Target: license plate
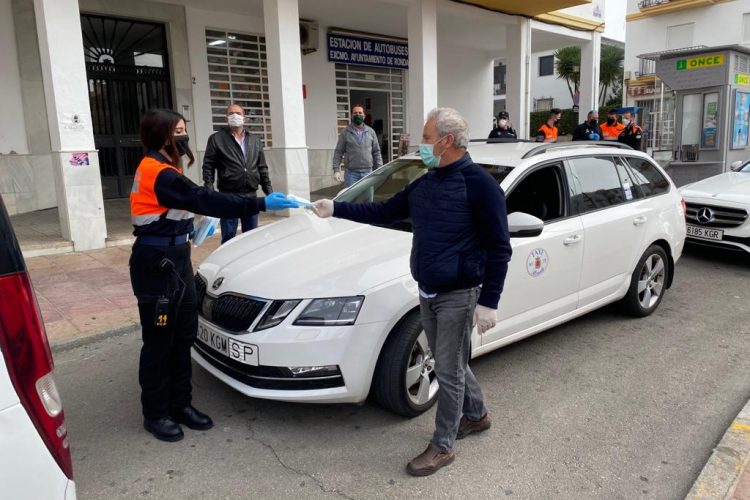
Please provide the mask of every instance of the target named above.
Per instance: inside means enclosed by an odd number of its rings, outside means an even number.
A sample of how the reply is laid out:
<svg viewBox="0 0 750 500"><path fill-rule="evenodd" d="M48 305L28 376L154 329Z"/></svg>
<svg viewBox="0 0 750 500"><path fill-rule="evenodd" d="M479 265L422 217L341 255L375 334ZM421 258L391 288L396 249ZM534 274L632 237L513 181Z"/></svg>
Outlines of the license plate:
<svg viewBox="0 0 750 500"><path fill-rule="evenodd" d="M198 339L213 349L223 354L231 359L247 365L259 366L258 346L240 341L231 338L217 331L211 327L199 322L198 329Z"/></svg>
<svg viewBox="0 0 750 500"><path fill-rule="evenodd" d="M711 240L715 240L719 241L723 239L723 230L720 230L696 226L691 225L687 225L687 235L696 238Z"/></svg>

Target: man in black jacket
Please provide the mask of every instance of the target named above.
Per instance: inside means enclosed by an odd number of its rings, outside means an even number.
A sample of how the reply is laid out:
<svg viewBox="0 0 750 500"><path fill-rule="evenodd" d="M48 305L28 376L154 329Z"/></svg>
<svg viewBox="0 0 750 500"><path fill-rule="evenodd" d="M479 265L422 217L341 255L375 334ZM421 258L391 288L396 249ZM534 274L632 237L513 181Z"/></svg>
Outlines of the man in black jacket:
<svg viewBox="0 0 750 500"><path fill-rule="evenodd" d="M212 134L209 138L202 166L204 185L212 190L214 186L215 173L218 172L217 187L220 192L232 193L254 198L259 185L267 196L273 191L260 139L244 128L244 109L234 102L227 109L227 120L228 126ZM238 219L221 219L222 244L237 235ZM257 215L242 217L242 233L257 228L258 220Z"/></svg>
<svg viewBox="0 0 750 500"><path fill-rule="evenodd" d="M412 223L411 273L418 285L421 321L435 362L435 371L439 384L435 431L427 449L408 463L407 472L416 476L426 476L451 463L455 457L453 447L455 440L489 429L491 424L480 386L470 368L472 326L476 325L480 335L494 327L497 320L497 310L512 251L509 236L504 193L492 176L481 166L475 163L466 151L469 140L467 123L455 109L437 108L429 112L419 149L422 162L430 170L388 200L377 203L346 203L324 199L315 202L314 209L319 217L337 217L363 223L380 224L410 219Z"/></svg>
<svg viewBox="0 0 750 500"><path fill-rule="evenodd" d="M602 134L598 119L599 119L598 111L592 109L587 115L586 121L582 123L574 130L572 140L574 141L601 140Z"/></svg>

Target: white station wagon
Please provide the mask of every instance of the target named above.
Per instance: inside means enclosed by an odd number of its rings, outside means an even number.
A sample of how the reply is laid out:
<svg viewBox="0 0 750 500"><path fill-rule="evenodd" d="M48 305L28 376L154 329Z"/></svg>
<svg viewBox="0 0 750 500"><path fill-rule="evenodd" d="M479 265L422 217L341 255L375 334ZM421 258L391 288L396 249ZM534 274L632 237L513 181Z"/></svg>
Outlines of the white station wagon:
<svg viewBox="0 0 750 500"><path fill-rule="evenodd" d="M382 406L407 417L426 411L436 400L437 385L432 354L420 325L418 289L408 270L411 239L409 219L383 228L339 219L320 219L309 213L302 213L242 235L217 249L197 268L196 280L200 305L199 336L192 355L203 368L241 393L254 397L297 402L363 402L371 391ZM578 143L551 144L521 143L471 143L469 153L498 181L507 195L507 211L513 252L501 301L497 326L482 336L472 333L472 356L478 356L619 300L633 316L645 316L654 312L672 282L675 264L683 249L686 231L684 206L678 191L661 168L646 155L620 144ZM408 155L385 165L338 195L337 200L356 202L384 201L426 172L418 156Z"/></svg>

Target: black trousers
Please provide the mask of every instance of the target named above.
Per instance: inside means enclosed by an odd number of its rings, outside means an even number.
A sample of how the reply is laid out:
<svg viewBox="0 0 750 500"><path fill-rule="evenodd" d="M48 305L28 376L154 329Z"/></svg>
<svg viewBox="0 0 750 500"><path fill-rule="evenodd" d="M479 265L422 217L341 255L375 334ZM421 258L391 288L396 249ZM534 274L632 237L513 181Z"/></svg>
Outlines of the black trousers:
<svg viewBox="0 0 750 500"><path fill-rule="evenodd" d="M191 382L192 370L190 350L197 335L198 315L195 286L190 255L190 243L171 247L141 245L135 242L130 259L130 273L133 290L138 300L143 344L140 355L139 378L143 414L145 418L156 419L168 416L171 411L187 406L191 402L192 388ZM167 326L155 326L157 303L160 297L170 298ZM159 264L165 257L174 263L174 272L168 269L161 269Z"/></svg>

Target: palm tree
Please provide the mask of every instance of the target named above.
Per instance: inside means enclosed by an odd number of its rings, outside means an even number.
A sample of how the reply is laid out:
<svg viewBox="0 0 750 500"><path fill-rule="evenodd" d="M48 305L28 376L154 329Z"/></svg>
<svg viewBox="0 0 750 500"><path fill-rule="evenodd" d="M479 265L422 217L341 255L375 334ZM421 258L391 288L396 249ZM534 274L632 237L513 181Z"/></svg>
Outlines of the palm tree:
<svg viewBox="0 0 750 500"><path fill-rule="evenodd" d="M623 74L623 66L624 50L618 47L607 45L602 45L601 49L600 68L600 104L603 106L607 101L607 91L611 88L617 91L622 82Z"/></svg>
<svg viewBox="0 0 750 500"><path fill-rule="evenodd" d="M565 79L573 102L579 90L580 74L581 52L580 47L572 46L574 47L564 47L556 50L554 55L555 57L555 68L558 79Z"/></svg>

